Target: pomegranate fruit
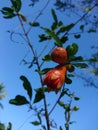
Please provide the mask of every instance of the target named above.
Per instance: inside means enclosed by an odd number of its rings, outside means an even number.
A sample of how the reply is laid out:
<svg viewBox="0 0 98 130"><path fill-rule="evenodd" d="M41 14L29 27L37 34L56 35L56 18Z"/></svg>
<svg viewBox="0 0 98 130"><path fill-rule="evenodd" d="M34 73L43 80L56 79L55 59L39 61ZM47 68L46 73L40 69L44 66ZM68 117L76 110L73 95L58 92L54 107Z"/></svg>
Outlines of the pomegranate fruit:
<svg viewBox="0 0 98 130"><path fill-rule="evenodd" d="M47 72L47 73L43 80L45 86L46 84L48 88L48 91L55 91L57 93L61 88L65 81L66 70L66 66L58 65L58 66Z"/></svg>
<svg viewBox="0 0 98 130"><path fill-rule="evenodd" d="M63 65L66 64L67 60L67 52L65 48L61 47L58 47L54 49L51 53L51 59L55 62L61 64L59 65Z"/></svg>

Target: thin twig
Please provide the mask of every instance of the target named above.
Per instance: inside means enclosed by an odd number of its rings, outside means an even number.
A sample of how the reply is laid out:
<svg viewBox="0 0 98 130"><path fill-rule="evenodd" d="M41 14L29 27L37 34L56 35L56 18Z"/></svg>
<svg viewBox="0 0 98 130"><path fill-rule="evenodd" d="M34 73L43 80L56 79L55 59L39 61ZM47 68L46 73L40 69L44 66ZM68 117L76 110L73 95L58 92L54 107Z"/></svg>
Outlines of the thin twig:
<svg viewBox="0 0 98 130"><path fill-rule="evenodd" d="M84 17L96 7L96 3L93 7L92 5L92 8L82 15L74 24L75 27ZM67 34L68 36L68 34L71 29L66 32L65 33L62 37L65 37Z"/></svg>
<svg viewBox="0 0 98 130"><path fill-rule="evenodd" d="M43 12L47 7L50 1L51 0L48 0L44 7L43 7L39 13L36 17L33 22L36 22L39 17L41 16ZM31 32L32 27L32 26L28 29L27 34L29 34L30 30Z"/></svg>

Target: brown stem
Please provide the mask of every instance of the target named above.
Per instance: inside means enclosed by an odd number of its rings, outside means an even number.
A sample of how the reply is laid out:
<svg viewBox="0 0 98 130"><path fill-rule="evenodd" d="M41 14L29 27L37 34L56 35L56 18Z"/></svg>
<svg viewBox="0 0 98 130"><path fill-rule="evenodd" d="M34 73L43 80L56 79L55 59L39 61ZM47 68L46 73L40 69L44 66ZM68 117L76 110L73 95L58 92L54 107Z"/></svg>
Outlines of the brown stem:
<svg viewBox="0 0 98 130"><path fill-rule="evenodd" d="M28 34L25 29L23 24L22 20L18 14L17 15L19 20L22 28L25 36L27 40L28 45L30 48L32 52L34 57L35 57L37 68L38 66L38 71L40 71L40 67L39 63L38 58L34 50L34 48L30 41ZM46 122L47 126L47 130L51 130L50 129L49 116L47 106L45 94L44 95L44 99L42 100L44 100L45 114ZM43 92L44 94L44 87L43 83L42 76L39 74L42 87Z"/></svg>

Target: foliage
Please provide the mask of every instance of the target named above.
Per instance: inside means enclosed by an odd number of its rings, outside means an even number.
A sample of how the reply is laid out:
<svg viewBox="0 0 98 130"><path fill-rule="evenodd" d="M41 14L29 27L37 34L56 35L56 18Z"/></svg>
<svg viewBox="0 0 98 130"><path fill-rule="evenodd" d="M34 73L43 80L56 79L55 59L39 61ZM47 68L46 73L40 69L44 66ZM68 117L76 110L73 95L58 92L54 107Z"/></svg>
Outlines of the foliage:
<svg viewBox="0 0 98 130"><path fill-rule="evenodd" d="M26 76L22 75L21 74L20 79L23 83L22 85L27 95L21 95L17 94L14 99L10 99L9 103L13 105L19 106L26 105L30 108L29 109L34 111L36 115L37 119L31 122L32 125L36 126L40 126L41 129L45 130L49 130L53 128L57 128L59 127L59 130L63 130L64 129L69 130L69 126L75 122L76 121L72 121L70 117L71 117L72 113L78 111L79 109L78 105L73 106L73 101L78 101L81 99L78 97L65 86L65 84L69 84L68 85L73 83L73 77L75 77L75 69L82 69L87 68L89 67L89 63L94 63L98 62L98 54L94 55L91 58L87 59L80 55L78 55L79 50L78 43L72 42L74 43L66 44L69 39L69 32L76 27L76 26L93 8L97 6L97 3L87 9L87 12L82 15L78 20L65 25L63 21L64 20L59 20L59 19L55 10L56 9L51 9L51 18L52 16L54 22L50 23L50 27L43 27L38 21L37 23L37 19L40 15L36 17L36 20L34 21L27 22L28 21L24 14L21 11L23 2L20 0L10 0L11 4L10 7L3 7L1 11L2 14L5 19L18 18L19 21L23 32L24 33L19 36L23 37L30 49L32 53L33 60L30 63L29 69L36 66L37 69L35 69L35 74L37 73L39 76L39 81L41 84L41 86L37 88L36 87L32 87L31 83ZM42 68L43 63L49 64L50 61L51 63L51 53L47 54L44 55L43 51L44 52L47 46L45 46L40 55L40 56L36 53L35 49L31 41L32 41L29 35L29 33L33 27L38 27L42 32L43 33L39 35L39 43L47 42L52 42L53 44L53 48L56 47L62 47L66 49L67 51L68 58L66 64L65 63L66 68L71 67L72 67L72 70L68 71L66 75L65 82L61 89L61 91L59 91L59 95L56 95L57 99L53 105L53 107L49 110L47 98L47 95L51 94L51 91L49 94L47 87L44 85L43 80L43 75L45 75L48 71L52 69L47 67ZM65 121L63 126L58 126L57 125L55 121L50 118L51 115L55 108L55 107L59 107L58 106L64 111L64 117ZM71 8L75 8L75 5L72 4L71 1L66 1L56 0L55 6L60 10L61 9L65 10L66 8L64 7L67 7L67 9ZM85 29L85 24L80 24L79 28L81 32L79 33L76 32L74 35L74 38L77 39L81 38L81 33L83 33ZM96 30L90 28L86 31L89 33L96 32ZM31 0L32 2L33 3L29 6L34 6L34 4L39 1L37 0ZM7 130L11 130L12 128L11 122L10 124L9 122L7 129ZM36 105L36 106L42 102L43 100L43 106L42 104L41 108L33 106ZM93 69L93 73L97 76L98 75L97 71L98 67L96 67L95 71L95 73ZM65 101L63 101L63 97L67 96L69 102ZM1 129L5 129L5 125L1 123L0 125ZM27 23L30 28L28 31L25 25L25 21ZM27 64L29 63L24 60L26 65ZM40 63L39 57L41 57L41 61ZM2 90L2 86L0 86L0 90ZM53 51L51 50L51 48L49 52ZM12 32L11 35L12 37Z"/></svg>

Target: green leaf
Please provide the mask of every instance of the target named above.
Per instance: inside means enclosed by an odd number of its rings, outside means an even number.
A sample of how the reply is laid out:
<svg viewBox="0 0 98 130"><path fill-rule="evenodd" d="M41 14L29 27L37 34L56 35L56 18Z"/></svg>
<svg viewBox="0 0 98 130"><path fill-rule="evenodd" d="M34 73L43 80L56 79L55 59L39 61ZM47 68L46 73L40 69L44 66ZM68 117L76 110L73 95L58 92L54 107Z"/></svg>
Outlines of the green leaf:
<svg viewBox="0 0 98 130"><path fill-rule="evenodd" d="M63 22L61 21L59 21L58 24L59 28L61 26L63 26Z"/></svg>
<svg viewBox="0 0 98 130"><path fill-rule="evenodd" d="M74 27L74 24L72 23L66 26L62 26L58 31L57 34L63 33L67 31L68 31Z"/></svg>
<svg viewBox="0 0 98 130"><path fill-rule="evenodd" d="M63 37L60 39L62 43L64 43L68 40L68 36L64 37Z"/></svg>
<svg viewBox="0 0 98 130"><path fill-rule="evenodd" d="M66 104L65 103L64 108L68 113L70 110L70 105L69 104Z"/></svg>
<svg viewBox="0 0 98 130"><path fill-rule="evenodd" d="M40 101L44 98L44 94L42 90L42 88L37 88L39 89L35 89L35 93L36 92L35 98L33 103L36 103Z"/></svg>
<svg viewBox="0 0 98 130"><path fill-rule="evenodd" d="M40 73L42 75L46 74L48 71L52 69L53 68L46 68L42 70L38 73ZM37 70L37 72L38 72L38 71Z"/></svg>
<svg viewBox="0 0 98 130"><path fill-rule="evenodd" d="M33 122L30 123L36 126L40 125L40 122L38 121L35 121Z"/></svg>
<svg viewBox="0 0 98 130"><path fill-rule="evenodd" d="M89 28L88 33L95 33L97 31L94 29L90 29Z"/></svg>
<svg viewBox="0 0 98 130"><path fill-rule="evenodd" d="M66 106L65 105L62 101L59 101L58 104L62 107Z"/></svg>
<svg viewBox="0 0 98 130"><path fill-rule="evenodd" d="M39 26L41 25L37 22L29 22L29 25L35 27Z"/></svg>
<svg viewBox="0 0 98 130"><path fill-rule="evenodd" d="M19 12L18 14L25 23L27 20L25 16L21 13Z"/></svg>
<svg viewBox="0 0 98 130"><path fill-rule="evenodd" d="M0 123L0 130L5 130L5 125L2 123Z"/></svg>
<svg viewBox="0 0 98 130"><path fill-rule="evenodd" d="M69 60L72 61L79 62L83 62L83 57L81 56L72 56L72 58L71 56Z"/></svg>
<svg viewBox="0 0 98 130"><path fill-rule="evenodd" d="M67 84L71 84L72 82L72 80L70 78L66 77L65 78L65 83Z"/></svg>
<svg viewBox="0 0 98 130"><path fill-rule="evenodd" d="M75 34L74 37L78 39L79 38L82 36L79 34Z"/></svg>
<svg viewBox="0 0 98 130"><path fill-rule="evenodd" d="M51 28L53 32L57 27L57 26L56 22L53 22Z"/></svg>
<svg viewBox="0 0 98 130"><path fill-rule="evenodd" d="M4 7L3 9L2 7L2 11L6 12L13 13L14 10L13 9L8 7Z"/></svg>
<svg viewBox="0 0 98 130"><path fill-rule="evenodd" d="M89 66L85 63L72 63L73 65L79 68L87 68Z"/></svg>
<svg viewBox="0 0 98 130"><path fill-rule="evenodd" d="M74 101L75 100L77 101L81 99L78 97L74 97Z"/></svg>
<svg viewBox="0 0 98 130"><path fill-rule="evenodd" d="M2 17L7 18L12 18L16 16L16 14L15 14L13 9L8 7L3 7L5 8L2 8L1 12L3 12L1 13L5 15Z"/></svg>
<svg viewBox="0 0 98 130"><path fill-rule="evenodd" d="M18 95L14 98L16 99L11 99L9 102L10 104L17 105L17 106L22 105L29 104L29 103L25 97L20 95Z"/></svg>
<svg viewBox="0 0 98 130"><path fill-rule="evenodd" d="M47 62L51 61L51 56L49 54L45 55L42 59L42 60Z"/></svg>
<svg viewBox="0 0 98 130"><path fill-rule="evenodd" d="M84 31L84 25L81 25L80 28L81 31Z"/></svg>
<svg viewBox="0 0 98 130"><path fill-rule="evenodd" d="M91 58L90 57L89 62L98 62L98 58Z"/></svg>
<svg viewBox="0 0 98 130"><path fill-rule="evenodd" d="M73 111L78 111L79 109L79 107L78 106L74 106Z"/></svg>
<svg viewBox="0 0 98 130"><path fill-rule="evenodd" d="M12 130L12 123L10 121L7 128L7 130Z"/></svg>
<svg viewBox="0 0 98 130"><path fill-rule="evenodd" d="M62 43L59 38L55 33L48 29L44 29L46 33L50 36L56 41L56 45L58 46L62 46Z"/></svg>
<svg viewBox="0 0 98 130"><path fill-rule="evenodd" d="M19 12L21 8L22 4L21 0L11 0L12 6L16 12Z"/></svg>
<svg viewBox="0 0 98 130"><path fill-rule="evenodd" d="M20 75L20 78L23 82L23 86L25 90L26 90L28 95L31 101L32 97L32 87L29 81L26 77L22 75L21 77Z"/></svg>
<svg viewBox="0 0 98 130"><path fill-rule="evenodd" d="M78 51L78 45L75 43L71 44L73 45L68 45L66 49L68 54L68 56L69 58L75 55Z"/></svg>
<svg viewBox="0 0 98 130"><path fill-rule="evenodd" d="M59 130L63 130L64 129L60 126Z"/></svg>
<svg viewBox="0 0 98 130"><path fill-rule="evenodd" d="M49 36L44 35L46 34L43 34L39 35L40 40L38 41L41 42L42 42L46 40L50 40L52 38Z"/></svg>
<svg viewBox="0 0 98 130"><path fill-rule="evenodd" d="M45 125L40 126L44 129L42 130L47 130Z"/></svg>
<svg viewBox="0 0 98 130"><path fill-rule="evenodd" d="M57 16L54 9L52 9L51 12L54 20L57 25L58 23L58 21Z"/></svg>

